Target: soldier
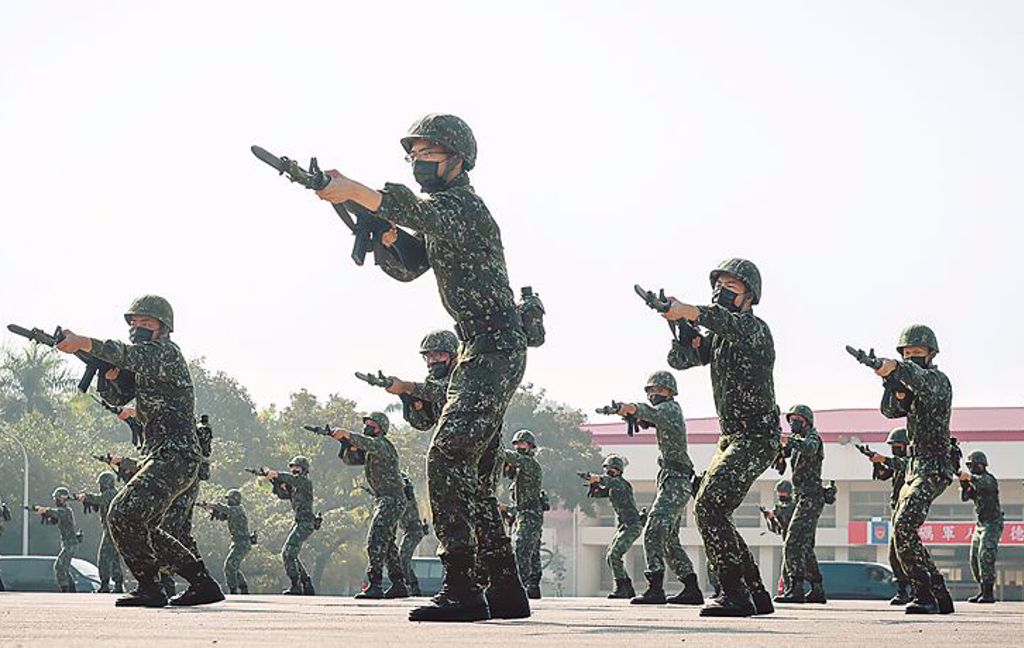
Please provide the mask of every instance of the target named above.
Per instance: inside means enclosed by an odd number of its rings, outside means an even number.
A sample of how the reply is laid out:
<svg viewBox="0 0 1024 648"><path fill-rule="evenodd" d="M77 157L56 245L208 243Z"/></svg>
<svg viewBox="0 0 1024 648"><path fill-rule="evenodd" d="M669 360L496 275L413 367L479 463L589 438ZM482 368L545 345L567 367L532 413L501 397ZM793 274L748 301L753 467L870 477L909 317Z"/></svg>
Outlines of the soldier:
<svg viewBox="0 0 1024 648"><path fill-rule="evenodd" d="M471 621L492 618L522 618L530 615L528 601L497 506L495 491L503 416L525 370L527 339L508 279L500 230L486 207L470 185L468 173L475 165L477 149L473 134L464 121L452 115L431 114L416 122L402 142L416 179L427 196L421 197L403 185L387 184L378 192L330 170L331 183L317 194L333 203L354 200L387 222L414 230L425 244L427 258L434 271L443 305L456 322L456 332L462 345L451 376L448 397L429 448L427 460L429 496L445 574L442 589L429 605L410 611L410 621ZM485 597L471 575L478 551L490 583ZM396 232L385 235L383 244L394 244Z"/></svg>
<svg viewBox="0 0 1024 648"><path fill-rule="evenodd" d="M994 603L995 566L998 547L1004 524L1004 515L1000 507L998 484L996 478L987 471L987 456L982 451L972 451L966 462L969 472L959 471L962 501L974 500L977 522L972 537L970 552L972 573L980 588L979 594L967 599L971 603Z"/></svg>
<svg viewBox="0 0 1024 648"><path fill-rule="evenodd" d="M608 599L630 599L636 596L631 580L623 564L623 557L643 531L644 518L639 511L634 497L632 485L623 476L626 463L622 457L613 454L607 456L603 463L604 476L588 474L587 480L591 487L589 497L608 497L616 516L617 529L606 553L606 559L615 580L615 590L608 595Z"/></svg>
<svg viewBox="0 0 1024 648"><path fill-rule="evenodd" d="M102 530L102 534L97 553L97 566L99 571L100 583L99 593L106 593L111 592L109 581L113 580L113 593L123 593L123 575L121 565L121 558L111 538L107 520L107 515L110 503L116 494L116 475L108 470L98 474L97 481L100 490L99 494L82 493L77 495L76 499L85 505L99 510Z"/></svg>
<svg viewBox="0 0 1024 648"><path fill-rule="evenodd" d="M250 551L254 542L249 530L246 512L242 504L242 496L240 490L232 488L223 496L227 504L222 504L211 502L203 502L202 507L210 513L212 518L227 522L229 533L231 537L231 544L224 563L224 574L231 594L249 594L248 584L244 575L240 568L241 563Z"/></svg>
<svg viewBox="0 0 1024 648"><path fill-rule="evenodd" d="M80 543L81 537L80 533L76 532L73 510L67 505L71 495L66 487L61 486L55 489L52 495L55 507L34 506L34 512L41 515L46 522L57 525L61 540L61 549L55 560L53 568L56 581L62 593L72 593L76 592L75 584L69 570L71 562Z"/></svg>
<svg viewBox="0 0 1024 648"><path fill-rule="evenodd" d="M897 556L914 589L914 599L906 608L906 614L948 614L954 611L953 603L943 579L918 534L918 529L925 521L931 504L952 481L954 470L950 460L950 424L952 389L949 379L934 365L934 359L939 350L935 333L923 324L911 324L902 331L897 347L901 360L881 358L875 373L889 382L896 382L905 395L901 409L906 411L909 445L907 449L909 458L905 484L901 490L894 517L894 540ZM883 399L882 414L891 417L895 413L886 407Z"/></svg>
<svg viewBox="0 0 1024 648"><path fill-rule="evenodd" d="M459 341L455 334L448 330L430 331L422 340L420 346L420 353L428 369L428 374L423 382L412 382L404 381L392 376L392 385L386 388L387 393L398 395L403 399L403 416L410 425L419 430L428 430L436 424L446 401L449 378L458 353Z"/></svg>
<svg viewBox="0 0 1024 648"><path fill-rule="evenodd" d="M776 502L773 508L767 516L769 520L769 530L778 535L785 536L793 516L796 506L796 504L792 498L793 486L789 480L784 479L777 482L775 487L776 497Z"/></svg>
<svg viewBox="0 0 1024 648"><path fill-rule="evenodd" d="M774 601L784 603L826 603L827 599L823 588L821 575L814 551L816 527L824 506L824 491L821 484L821 472L824 456L824 445L814 425L813 411L805 405L794 405L785 417L791 428L791 435L787 436L784 452L791 462L793 484L796 496L795 509L785 534L783 575L785 584L783 595L775 597ZM811 591L805 595L804 580L810 581Z"/></svg>
<svg viewBox="0 0 1024 648"><path fill-rule="evenodd" d="M308 458L301 456L294 456L288 465L289 473L272 470L264 470L262 476L273 485L273 492L279 499L290 500L294 515L294 522L281 551L284 568L292 586L281 593L288 595L315 595L315 591L310 577L299 557L302 545L317 527L312 508L313 502L313 485L309 476L310 464Z"/></svg>
<svg viewBox="0 0 1024 648"><path fill-rule="evenodd" d="M732 513L742 502L753 482L770 464L780 448L779 412L774 393L773 370L775 355L773 339L767 324L753 313L752 307L759 303L762 290L761 278L757 267L748 260L735 258L724 261L710 273L710 282L714 291L711 306L694 306L672 299L669 310L662 315L671 321L685 320L700 325L710 332L693 340L698 356L692 360L670 353L670 364L677 370L710 363L713 392L721 430L718 448L710 463L695 500L696 520L711 564L722 586L722 593L701 610L701 616L749 616L757 612L748 592L749 570L757 571L753 557L732 521ZM755 591L755 599L767 596Z"/></svg>
<svg viewBox="0 0 1024 648"><path fill-rule="evenodd" d="M100 394L109 403L122 406L134 398L140 421L144 422L143 447L146 458L135 476L113 499L108 514L108 524L115 544L138 582L138 589L115 601L117 606L163 607L168 601L157 581L161 567L168 567L191 583L186 591L169 601L176 606L196 605L217 602L225 598L219 586L209 575L201 559L159 526L171 503L192 485L198 472L202 456L194 422L194 388L184 356L169 336L173 329L173 312L169 303L160 296L147 295L135 300L124 316L130 327L130 345L114 340L103 341L77 335L68 329L57 348L66 353L84 351L115 366L100 380Z"/></svg>
<svg viewBox="0 0 1024 648"><path fill-rule="evenodd" d="M365 453L365 474L369 491L373 494L375 505L367 537L367 547L368 559L366 588L354 597L361 599L406 598L409 594L396 543L397 526L405 511L407 500L397 451L386 435L389 430L389 420L383 412L373 412L362 419L364 425L362 434L339 428L332 431L331 437L339 441L348 441L350 445L344 446L339 456L344 461L353 454L348 448ZM385 561L387 565L391 586L385 593L381 586Z"/></svg>
<svg viewBox="0 0 1024 648"><path fill-rule="evenodd" d="M540 598L540 573L534 574L534 554L539 552L543 523L542 480L542 469L535 456L537 447L535 435L529 430L523 429L513 434L512 443L515 450L504 450L505 473L513 480L510 489L515 510L514 544L517 563L520 576L527 587L527 595L531 598Z"/></svg>
<svg viewBox="0 0 1024 648"><path fill-rule="evenodd" d="M890 496L891 520L894 520L900 492L904 484L908 460L906 456L906 449L909 442L906 428L900 427L892 429L886 441L891 449L892 456L888 457L875 453L869 459L873 465L872 478L878 480L892 480L892 487ZM905 605L911 601L909 581L897 557L894 536L889 536L889 561L898 590L890 601L890 605Z"/></svg>
<svg viewBox="0 0 1024 648"><path fill-rule="evenodd" d="M413 568L412 558L418 546L427 533L429 528L426 520L421 518L417 502L414 486L407 474L402 473L406 503L404 511L399 523L402 532L402 536L399 547L399 559L409 592L410 596L420 596L421 592L417 578Z"/></svg>
<svg viewBox="0 0 1024 648"><path fill-rule="evenodd" d="M11 515L7 504L0 500L0 538L3 535L5 524L11 520ZM6 591L2 578L2 573L0 573L0 592Z"/></svg>

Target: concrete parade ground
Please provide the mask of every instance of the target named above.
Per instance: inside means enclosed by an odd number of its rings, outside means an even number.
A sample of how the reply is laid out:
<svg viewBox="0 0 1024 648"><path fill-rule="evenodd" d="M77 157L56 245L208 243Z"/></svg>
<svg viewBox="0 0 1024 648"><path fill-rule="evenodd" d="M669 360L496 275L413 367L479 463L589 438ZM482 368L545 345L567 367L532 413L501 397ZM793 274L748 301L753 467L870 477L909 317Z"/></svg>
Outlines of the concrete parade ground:
<svg viewBox="0 0 1024 648"><path fill-rule="evenodd" d="M277 595L229 596L227 601L215 605L180 609L114 609L114 595L26 593L0 593L0 645L7 648L49 646L247 646L417 646L578 646L589 645L648 646L774 646L814 645L828 648L878 646L1020 646L1024 629L1024 603L997 603L993 605L958 604L957 614L946 616L910 616L882 601L836 601L823 606L805 605L779 606L774 615L744 619L699 619L696 608L681 606L639 606L596 598L564 598L535 601L532 619L455 624L410 623L406 614L416 600L363 602L337 597L288 597Z"/></svg>

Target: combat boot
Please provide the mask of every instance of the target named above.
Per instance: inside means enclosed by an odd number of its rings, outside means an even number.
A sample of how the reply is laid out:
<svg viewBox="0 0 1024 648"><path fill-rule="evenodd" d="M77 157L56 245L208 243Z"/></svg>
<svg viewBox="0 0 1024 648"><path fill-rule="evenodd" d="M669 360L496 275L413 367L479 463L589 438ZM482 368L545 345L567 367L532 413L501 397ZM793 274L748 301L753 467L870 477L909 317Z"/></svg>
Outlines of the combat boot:
<svg viewBox="0 0 1024 648"><path fill-rule="evenodd" d="M697 574L693 573L683 579L684 589L674 596L667 598L666 602L671 604L700 605L704 604L704 598L698 584Z"/></svg>
<svg viewBox="0 0 1024 648"><path fill-rule="evenodd" d="M750 596L754 607L754 615L765 615L774 613L774 608L771 595L767 592L762 583L758 582L751 586Z"/></svg>
<svg viewBox="0 0 1024 648"><path fill-rule="evenodd" d="M247 583L242 583L237 586L238 593L242 595L248 595L249 591Z"/></svg>
<svg viewBox="0 0 1024 648"><path fill-rule="evenodd" d="M908 583L897 581L897 591L890 601L890 605L896 606L899 605L905 605L912 601L909 591Z"/></svg>
<svg viewBox="0 0 1024 648"><path fill-rule="evenodd" d="M995 603L996 601L994 594L994 583L983 583L981 586L981 594L976 603Z"/></svg>
<svg viewBox="0 0 1024 648"><path fill-rule="evenodd" d="M477 588L471 577L473 561L472 555L460 554L448 554L441 557L445 568L444 577L440 591L432 598L430 604L412 609L409 613L409 621L446 622L466 622L490 619L488 603L481 590Z"/></svg>
<svg viewBox="0 0 1024 648"><path fill-rule="evenodd" d="M94 593L110 593L111 591L108 580L103 580L99 588Z"/></svg>
<svg viewBox="0 0 1024 648"><path fill-rule="evenodd" d="M532 582L526 586L526 592L528 598L534 600L542 598L542 594L541 589L539 583Z"/></svg>
<svg viewBox="0 0 1024 648"><path fill-rule="evenodd" d="M311 578L307 575L301 579L301 594L305 596L315 596L315 590Z"/></svg>
<svg viewBox="0 0 1024 648"><path fill-rule="evenodd" d="M115 602L115 607L138 607L161 608L167 605L168 601L163 587L158 582L152 582L144 583L140 582L137 588L126 595L118 598Z"/></svg>
<svg viewBox="0 0 1024 648"><path fill-rule="evenodd" d="M607 599L630 599L636 596L630 577L615 580L615 590L607 595Z"/></svg>
<svg viewBox="0 0 1024 648"><path fill-rule="evenodd" d="M353 597L357 599L384 599L384 591L381 586L382 578L382 572L371 570L367 572L367 586Z"/></svg>
<svg viewBox="0 0 1024 648"><path fill-rule="evenodd" d="M982 597L984 592L983 585L979 584L979 589L978 593L973 596L967 598L966 601L970 603L978 603Z"/></svg>
<svg viewBox="0 0 1024 648"><path fill-rule="evenodd" d="M806 595L805 600L808 603L815 603L822 604L827 603L827 597L823 588L823 584L819 582L815 583L811 583L811 591Z"/></svg>
<svg viewBox="0 0 1024 648"><path fill-rule="evenodd" d="M720 575L722 594L705 604L701 609L699 615L703 617L747 617L755 615L755 608L742 582L739 570L734 568L727 571L723 571Z"/></svg>
<svg viewBox="0 0 1024 648"><path fill-rule="evenodd" d="M915 583L915 595L913 601L906 606L905 611L906 614L939 614L939 609L935 597L933 596L931 588L927 585L922 585Z"/></svg>
<svg viewBox="0 0 1024 648"><path fill-rule="evenodd" d="M798 580L794 579L787 582L787 586L782 595L774 596L774 602L779 603L792 603L801 604L806 602L804 583L802 579Z"/></svg>
<svg viewBox="0 0 1024 648"><path fill-rule="evenodd" d="M114 586L112 592L115 593L123 593L124 589L123 580L118 580L114 582Z"/></svg>
<svg viewBox="0 0 1024 648"><path fill-rule="evenodd" d="M403 576L388 573L392 582L391 586L384 592L384 598L391 599L404 598L408 598L410 594Z"/></svg>
<svg viewBox="0 0 1024 648"><path fill-rule="evenodd" d="M645 572L645 577L648 582L648 588L642 595L632 598L630 604L666 604L666 599L663 585L664 571L658 572Z"/></svg>
<svg viewBox="0 0 1024 648"><path fill-rule="evenodd" d="M178 573L189 582L189 587L182 593L168 600L171 606L192 606L215 603L226 599L219 585L208 573L202 560L184 568Z"/></svg>
<svg viewBox="0 0 1024 648"><path fill-rule="evenodd" d="M955 611L953 602L950 593L946 587L942 575L932 577L932 592L940 615L941 614L950 614Z"/></svg>
<svg viewBox="0 0 1024 648"><path fill-rule="evenodd" d="M291 578L291 584L290 588L283 590L281 594L288 595L303 595L303 588L298 578Z"/></svg>
<svg viewBox="0 0 1024 648"><path fill-rule="evenodd" d="M519 575L515 558L509 545L506 545L494 555L481 559L490 585L484 591L490 617L496 619L512 619L527 618L532 616L528 597Z"/></svg>

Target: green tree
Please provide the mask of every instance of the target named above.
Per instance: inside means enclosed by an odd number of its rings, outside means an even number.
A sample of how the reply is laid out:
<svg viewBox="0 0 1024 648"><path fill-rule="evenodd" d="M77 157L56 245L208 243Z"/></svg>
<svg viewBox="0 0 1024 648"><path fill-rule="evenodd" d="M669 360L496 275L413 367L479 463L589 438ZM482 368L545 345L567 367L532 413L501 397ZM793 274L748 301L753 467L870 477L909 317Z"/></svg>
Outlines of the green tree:
<svg viewBox="0 0 1024 648"><path fill-rule="evenodd" d="M6 422L13 422L26 414L37 413L50 418L55 416L59 404L75 383L66 364L57 352L37 344L30 343L18 351L4 349L0 358L0 412Z"/></svg>

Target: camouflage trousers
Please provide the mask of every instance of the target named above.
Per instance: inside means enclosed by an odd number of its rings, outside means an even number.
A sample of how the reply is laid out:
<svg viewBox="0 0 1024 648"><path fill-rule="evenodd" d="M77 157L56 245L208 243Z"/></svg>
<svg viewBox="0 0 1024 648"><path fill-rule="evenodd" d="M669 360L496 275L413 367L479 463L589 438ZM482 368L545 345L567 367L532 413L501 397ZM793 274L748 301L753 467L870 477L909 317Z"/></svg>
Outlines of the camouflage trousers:
<svg viewBox="0 0 1024 648"><path fill-rule="evenodd" d="M410 502L406 505L410 507L415 515L411 518L407 515L400 524L403 531L399 549L399 559L407 582L410 586L419 584L413 568L412 558L418 546L425 535L422 521L418 515L418 510L414 502Z"/></svg>
<svg viewBox="0 0 1024 648"><path fill-rule="evenodd" d="M737 586L741 589L751 580L748 569L756 569L756 562L732 521L732 514L741 503L757 477L761 475L778 453L780 442L777 435L755 437L724 435L720 437L717 450L712 458L695 500L696 521L707 553L709 564L724 587Z"/></svg>
<svg viewBox="0 0 1024 648"><path fill-rule="evenodd" d="M998 546L1003 530L1004 525L1003 518L989 522L976 524L972 537L970 552L971 568L974 579L980 584L994 584L996 579L995 565L996 561Z"/></svg>
<svg viewBox="0 0 1024 648"><path fill-rule="evenodd" d="M60 551L57 556L54 563L53 569L56 581L59 586L64 587L74 584L70 572L70 567L71 561L75 556L79 543L75 542L62 542Z"/></svg>
<svg viewBox="0 0 1024 648"><path fill-rule="evenodd" d="M946 488L951 481L943 475L926 473L912 476L902 487L894 516L893 533L896 554L904 572L915 587L920 586L929 587L934 578L940 575L918 534L918 530L925 521L931 504Z"/></svg>
<svg viewBox="0 0 1024 648"><path fill-rule="evenodd" d="M121 564L121 557L117 551L109 532L109 530L104 527L99 545L97 551L97 565L101 584L106 584L110 579L115 583L123 582L124 579Z"/></svg>
<svg viewBox="0 0 1024 648"><path fill-rule="evenodd" d="M606 553L606 560L613 574L614 579L619 580L629 577L623 563L623 557L633 545L645 528L639 523L630 525L619 525Z"/></svg>
<svg viewBox="0 0 1024 648"><path fill-rule="evenodd" d="M144 461L138 471L111 502L107 518L111 536L126 564L140 584L156 581L160 567L168 567L175 571L195 563L198 557L160 526L165 514L175 500L195 484L199 461L195 456L166 450L157 453Z"/></svg>
<svg viewBox="0 0 1024 648"><path fill-rule="evenodd" d="M900 563L896 552L895 535L890 533L888 544L888 555L889 563L894 575L894 579L899 587L905 586L909 586L909 580ZM895 518L895 510L890 520L891 528L894 528Z"/></svg>
<svg viewBox="0 0 1024 648"><path fill-rule="evenodd" d="M514 532L514 544L516 561L520 577L524 584L532 583L535 569L538 583L540 577L539 552L543 527L543 513L539 510L517 510ZM533 563L536 557L537 564Z"/></svg>
<svg viewBox="0 0 1024 648"><path fill-rule="evenodd" d="M197 558L201 557L194 537L192 533L193 515L200 488L200 482L197 478L190 487L175 499L165 514L159 526L186 547Z"/></svg>
<svg viewBox="0 0 1024 648"><path fill-rule="evenodd" d="M478 551L484 564L493 558L506 570L516 569L502 519L498 511L495 490L498 477L501 428L505 411L522 378L526 363L526 349L470 354L463 348L450 379L448 397L427 453L427 473L434 528L440 544L439 554L457 556L457 563L472 565Z"/></svg>
<svg viewBox="0 0 1024 648"><path fill-rule="evenodd" d="M541 558L541 554L540 547L542 540L532 554L530 563L531 567L529 581L524 581L524 584L532 584L539 587L543 573L543 568Z"/></svg>
<svg viewBox="0 0 1024 648"><path fill-rule="evenodd" d="M690 480L681 476L669 476L659 475L657 492L643 532L643 543L648 573L664 572L667 561L670 568L681 580L694 573L692 562L682 547L679 537L679 531L686 504L690 497Z"/></svg>
<svg viewBox="0 0 1024 648"><path fill-rule="evenodd" d="M396 541L396 534L399 521L404 512L407 501L403 493L398 496L377 496L367 536L368 573L383 574L385 563L392 581L404 579L403 569L399 557Z"/></svg>
<svg viewBox="0 0 1024 648"><path fill-rule="evenodd" d="M792 518L788 526L785 536L783 554L783 576L787 592L792 590L796 582L808 581L813 584L821 583L822 579L814 551L816 539L816 529L824 504L824 498L798 495Z"/></svg>
<svg viewBox="0 0 1024 648"><path fill-rule="evenodd" d="M283 563L287 575L294 583L308 578L308 573L299 557L300 551L304 542L314 532L314 525L312 520L295 521L281 551Z"/></svg>
<svg viewBox="0 0 1024 648"><path fill-rule="evenodd" d="M240 568L241 563L250 551L252 546L250 539L248 537L233 540L231 544L224 563L224 568L225 579L229 588L236 589L239 587L247 587L247 582L245 577Z"/></svg>

